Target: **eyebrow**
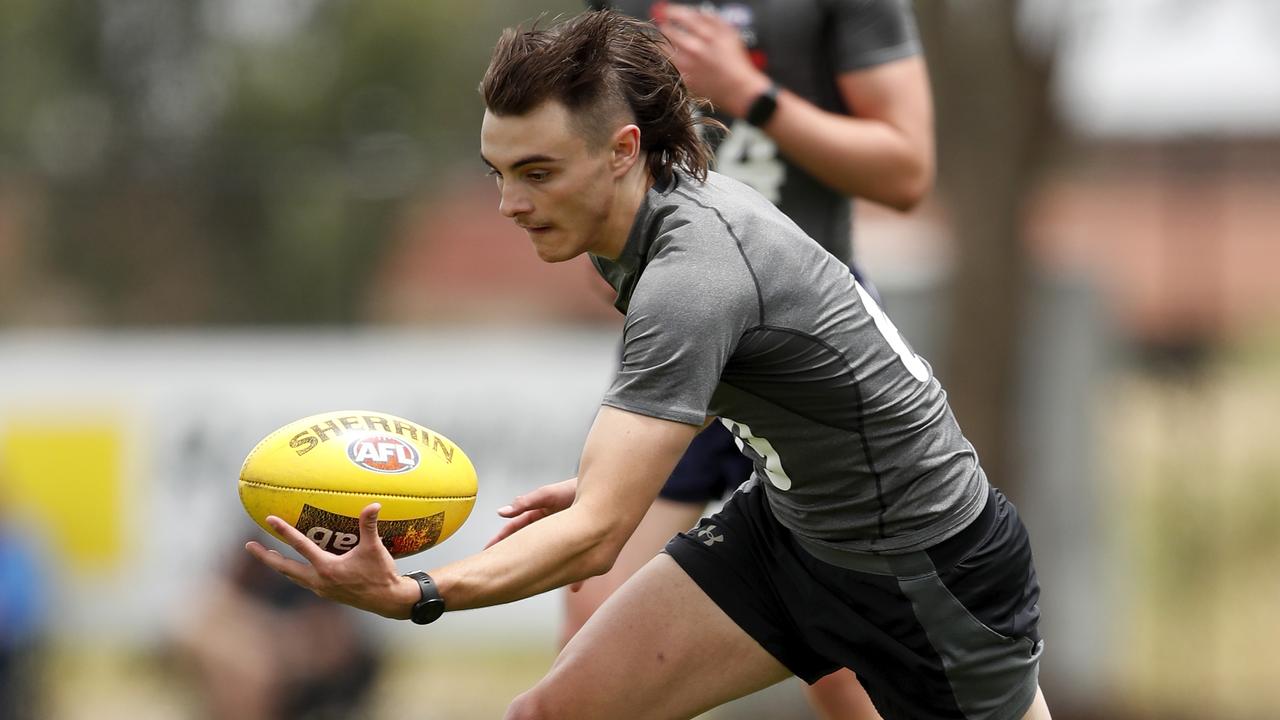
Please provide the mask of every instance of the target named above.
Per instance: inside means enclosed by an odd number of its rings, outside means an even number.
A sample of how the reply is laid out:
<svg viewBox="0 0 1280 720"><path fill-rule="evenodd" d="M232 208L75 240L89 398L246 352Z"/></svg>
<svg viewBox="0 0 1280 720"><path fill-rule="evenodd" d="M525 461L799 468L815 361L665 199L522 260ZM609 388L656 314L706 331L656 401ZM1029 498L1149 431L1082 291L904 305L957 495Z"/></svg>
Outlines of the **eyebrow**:
<svg viewBox="0 0 1280 720"><path fill-rule="evenodd" d="M555 162L560 159L548 155L538 154L524 157L512 164L511 169L514 170L526 165L538 163ZM481 160L492 169L497 170L496 166L481 154Z"/></svg>

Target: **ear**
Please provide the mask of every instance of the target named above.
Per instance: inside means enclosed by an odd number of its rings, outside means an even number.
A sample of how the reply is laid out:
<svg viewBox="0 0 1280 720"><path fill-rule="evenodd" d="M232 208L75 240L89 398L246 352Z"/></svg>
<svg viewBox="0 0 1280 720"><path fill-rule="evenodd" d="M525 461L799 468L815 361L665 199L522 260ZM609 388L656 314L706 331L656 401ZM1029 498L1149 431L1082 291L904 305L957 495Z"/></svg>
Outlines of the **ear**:
<svg viewBox="0 0 1280 720"><path fill-rule="evenodd" d="M611 154L610 163L615 176L626 175L639 159L641 154L641 141L639 128L634 124L628 124L616 130L610 142Z"/></svg>

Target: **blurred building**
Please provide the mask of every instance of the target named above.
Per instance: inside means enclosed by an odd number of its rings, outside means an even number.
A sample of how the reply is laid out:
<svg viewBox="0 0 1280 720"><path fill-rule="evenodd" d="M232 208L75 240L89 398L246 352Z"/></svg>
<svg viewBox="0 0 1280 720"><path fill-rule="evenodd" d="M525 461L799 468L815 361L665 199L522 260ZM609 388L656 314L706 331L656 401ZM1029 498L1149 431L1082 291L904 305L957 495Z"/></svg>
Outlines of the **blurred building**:
<svg viewBox="0 0 1280 720"><path fill-rule="evenodd" d="M1280 26L1280 5L1256 1L1202 2L1164 0L1118 3L1027 0L1022 9L1026 42L1055 54L1055 108L1067 130L1051 171L1031 210L1026 235L1041 266L1048 271L1088 275L1098 283L1124 335L1143 341L1176 343L1192 337L1214 339L1280 319L1280 285L1268 276L1280 250L1280 206L1270 201L1280 190L1280 50L1269 32ZM497 191L478 179L443 196L425 197L399 223L367 315L371 321L501 320L530 314L570 321L611 318L606 289L587 268L571 271L538 263L519 228L497 214ZM934 202L906 218L871 207L856 240L867 265L891 276L881 282L944 274L949 247L945 211Z"/></svg>

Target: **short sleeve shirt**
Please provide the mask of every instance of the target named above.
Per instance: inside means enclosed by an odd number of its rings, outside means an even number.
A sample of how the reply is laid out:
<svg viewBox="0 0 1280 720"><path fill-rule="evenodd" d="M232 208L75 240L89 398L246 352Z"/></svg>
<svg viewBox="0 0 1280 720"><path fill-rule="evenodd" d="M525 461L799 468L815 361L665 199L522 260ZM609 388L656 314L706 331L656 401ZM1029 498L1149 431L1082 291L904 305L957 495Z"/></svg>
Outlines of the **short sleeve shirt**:
<svg viewBox="0 0 1280 720"><path fill-rule="evenodd" d="M673 183L649 190L618 259L591 258L617 294L615 306L625 314L621 366L603 404L645 415L697 425L708 416L719 416L752 461L780 522L810 542L861 552L906 552L925 548L956 533L981 510L987 486L973 449L961 433L928 364L916 354L844 266L762 196L741 183L713 172L704 184L678 171Z"/></svg>

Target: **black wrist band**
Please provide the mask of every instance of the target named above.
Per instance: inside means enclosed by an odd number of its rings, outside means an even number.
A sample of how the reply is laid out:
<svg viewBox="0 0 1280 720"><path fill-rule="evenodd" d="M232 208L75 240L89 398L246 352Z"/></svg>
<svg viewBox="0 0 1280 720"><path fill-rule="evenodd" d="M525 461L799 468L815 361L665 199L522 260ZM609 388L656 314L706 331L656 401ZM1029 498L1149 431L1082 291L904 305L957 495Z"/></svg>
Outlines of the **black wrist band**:
<svg viewBox="0 0 1280 720"><path fill-rule="evenodd" d="M417 571L405 575L418 582L422 598L412 606L410 618L414 623L422 625L428 624L439 618L445 610L444 602L435 583L426 572Z"/></svg>
<svg viewBox="0 0 1280 720"><path fill-rule="evenodd" d="M762 127L771 119L777 109L777 98L780 89L778 85L771 83L769 87L753 100L746 112L744 119L753 126Z"/></svg>

